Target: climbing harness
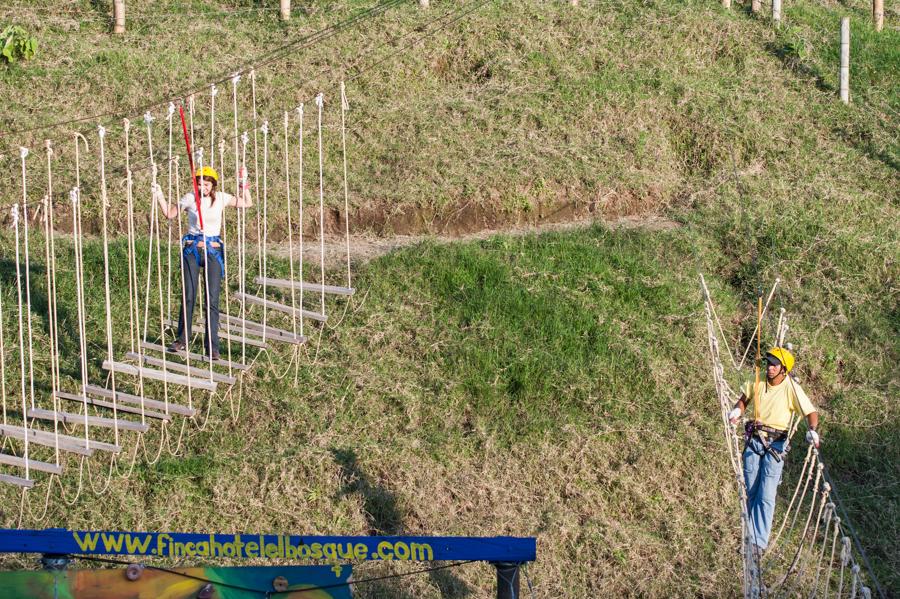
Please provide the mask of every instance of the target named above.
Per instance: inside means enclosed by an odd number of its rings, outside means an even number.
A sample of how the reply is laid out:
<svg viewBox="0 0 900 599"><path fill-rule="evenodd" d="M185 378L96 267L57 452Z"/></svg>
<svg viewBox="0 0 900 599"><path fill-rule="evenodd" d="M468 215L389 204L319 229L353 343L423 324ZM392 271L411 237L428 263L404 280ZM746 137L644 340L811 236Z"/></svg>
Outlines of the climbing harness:
<svg viewBox="0 0 900 599"><path fill-rule="evenodd" d="M197 234L192 234L188 233L182 239L182 244L183 248L182 253L185 258L191 258L195 259L198 266L203 268L204 264L200 251L204 249L207 256L214 257L219 264L223 275L225 271L224 258L224 244L220 236L206 236L201 233Z"/></svg>

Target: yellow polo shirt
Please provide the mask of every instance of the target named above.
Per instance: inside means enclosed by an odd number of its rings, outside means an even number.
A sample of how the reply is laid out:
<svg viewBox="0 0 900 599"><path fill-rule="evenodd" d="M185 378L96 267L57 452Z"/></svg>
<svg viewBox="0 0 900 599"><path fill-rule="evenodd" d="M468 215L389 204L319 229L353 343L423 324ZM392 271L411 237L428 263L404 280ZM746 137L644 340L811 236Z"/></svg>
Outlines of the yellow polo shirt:
<svg viewBox="0 0 900 599"><path fill-rule="evenodd" d="M748 403L744 414L751 418L756 417L759 422L766 426L781 430L788 430L793 413L804 417L817 410L799 384L787 376L779 385L769 385L765 379L760 381L757 394L752 392L755 383L751 379L740 388ZM756 400L758 395L758 416L754 416L755 412L753 405Z"/></svg>

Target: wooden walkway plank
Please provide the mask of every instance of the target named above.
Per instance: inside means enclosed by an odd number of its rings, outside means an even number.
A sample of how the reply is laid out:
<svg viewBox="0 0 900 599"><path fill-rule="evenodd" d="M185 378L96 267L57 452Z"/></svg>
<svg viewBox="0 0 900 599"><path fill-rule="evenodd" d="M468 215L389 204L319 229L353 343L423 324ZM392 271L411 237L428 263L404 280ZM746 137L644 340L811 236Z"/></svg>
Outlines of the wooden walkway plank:
<svg viewBox="0 0 900 599"><path fill-rule="evenodd" d="M11 484L19 486L26 488L32 488L34 484L33 480L23 478L16 476L4 474L0 474L0 482Z"/></svg>
<svg viewBox="0 0 900 599"><path fill-rule="evenodd" d="M29 458L28 465L30 469L58 475L62 473L62 467L55 464L39 461ZM25 468L26 460L22 457L4 453L0 453L0 464L11 466Z"/></svg>
<svg viewBox="0 0 900 599"><path fill-rule="evenodd" d="M270 287L291 289L292 287L298 290L302 288L304 292L318 293L322 293L323 289L326 294L351 296L355 293L355 289L346 287L328 285L306 282L293 282L289 280L257 276L254 280L256 284L263 285Z"/></svg>
<svg viewBox="0 0 900 599"><path fill-rule="evenodd" d="M59 399L63 399L80 403L86 403L93 406L105 408L112 410L115 407L116 412L121 412L141 415L141 407L125 404L120 401L115 405L111 402L91 397L84 397L80 395L63 392L57 392L55 396ZM171 420L172 415L144 409L143 414L148 418L153 418L167 421Z"/></svg>
<svg viewBox="0 0 900 599"><path fill-rule="evenodd" d="M247 303L254 305L262 306L291 315L295 315L320 322L327 322L327 316L319 313L297 308L276 302L265 298L261 298L254 295L237 292L232 296L239 300L243 298Z"/></svg>
<svg viewBox="0 0 900 599"><path fill-rule="evenodd" d="M37 408L27 410L28 417L37 419L62 422L73 425L85 425L85 415L75 413L42 409ZM148 425L133 421L119 418L110 418L88 415L87 421L88 426L93 426L109 428L115 428L117 423L119 429L124 430L130 430L143 433L148 431L150 427Z"/></svg>
<svg viewBox="0 0 900 599"><path fill-rule="evenodd" d="M237 339L236 343L241 343L240 340L246 338L248 344L251 344L249 336L298 345L305 343L307 339L305 336L294 335L292 332L267 326L263 329L263 325L256 323L252 323L255 327L249 326L250 321L244 321L248 324L240 324L232 322L228 322L225 315L221 315L223 321L219 327L231 335L237 335ZM164 324L176 327L177 323L171 320L165 320ZM205 319L199 318L197 322L198 326L205 326ZM231 317L239 321L242 319L235 317ZM244 337L244 332L248 337Z"/></svg>
<svg viewBox="0 0 900 599"><path fill-rule="evenodd" d="M0 432L5 436L21 440L24 440L27 434L29 443L34 443L50 447L56 447L56 441L52 432L41 431L33 429L25 429L21 426L5 425L0 425ZM59 439L59 449L65 451L80 455L91 456L95 447L86 446L84 438L77 438L66 435L58 435Z"/></svg>
<svg viewBox="0 0 900 599"><path fill-rule="evenodd" d="M185 374L190 373L191 378L198 377L206 380L210 380L210 370L207 368L189 367L183 364L146 355L133 352L128 352L125 357L130 360L141 361L147 364L166 370L178 372ZM212 380L230 385L232 385L236 382L235 378L212 370Z"/></svg>
<svg viewBox="0 0 900 599"><path fill-rule="evenodd" d="M208 357L202 354L191 352L169 352L164 345L143 341L140 344L142 348L166 354L173 357L184 359L186 355L192 360L196 360L202 362L208 362ZM239 370L245 370L251 367L247 364L221 359L215 362L213 366L224 366ZM177 325L175 321L168 320L165 322L173 322Z"/></svg>
<svg viewBox="0 0 900 599"><path fill-rule="evenodd" d="M166 405L168 405L168 412L190 417L196 414L195 409L171 402L166 403L162 401L145 398L142 400L140 396L122 392L116 390L115 397L117 404L122 402L134 405L140 406L143 400L144 408L166 411ZM94 385L87 385L87 393L108 399L113 399L113 394L112 390Z"/></svg>
<svg viewBox="0 0 900 599"><path fill-rule="evenodd" d="M264 349L268 348L268 344L264 341L258 339L241 337L241 336L219 331L219 335L220 339L227 339L239 343L244 343L247 345Z"/></svg>
<svg viewBox="0 0 900 599"><path fill-rule="evenodd" d="M214 381L170 373L141 366L137 366L122 362L104 360L102 366L103 370L113 370L118 373L135 376L141 376L146 379L161 381L165 381L170 384L180 385L200 389L211 391L215 391L218 384Z"/></svg>

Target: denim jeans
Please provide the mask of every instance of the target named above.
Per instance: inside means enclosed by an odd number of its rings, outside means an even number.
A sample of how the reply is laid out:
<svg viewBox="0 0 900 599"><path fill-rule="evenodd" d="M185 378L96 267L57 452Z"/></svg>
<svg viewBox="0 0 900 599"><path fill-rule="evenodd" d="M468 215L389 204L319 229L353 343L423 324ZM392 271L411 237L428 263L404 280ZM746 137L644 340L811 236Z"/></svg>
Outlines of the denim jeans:
<svg viewBox="0 0 900 599"><path fill-rule="evenodd" d="M191 338L191 323L199 286L204 284L199 275L201 267L193 255L186 254L182 256L183 274L184 303L179 313L179 322L176 337L180 342L185 342ZM205 351L209 354L219 351L218 329L219 325L219 298L221 286L222 270L218 261L210 255L208 261L208 267L203 269L206 275L208 287L208 312L206 319ZM201 251L201 261L205 261L206 257Z"/></svg>
<svg viewBox="0 0 900 599"><path fill-rule="evenodd" d="M765 549L768 545L774 513L777 490L780 483L784 462L775 459L764 447L762 442L754 435L746 444L743 454L744 473L747 492L747 504L750 522L750 530L753 542L761 549ZM783 439L770 445L776 452L782 452L786 443Z"/></svg>

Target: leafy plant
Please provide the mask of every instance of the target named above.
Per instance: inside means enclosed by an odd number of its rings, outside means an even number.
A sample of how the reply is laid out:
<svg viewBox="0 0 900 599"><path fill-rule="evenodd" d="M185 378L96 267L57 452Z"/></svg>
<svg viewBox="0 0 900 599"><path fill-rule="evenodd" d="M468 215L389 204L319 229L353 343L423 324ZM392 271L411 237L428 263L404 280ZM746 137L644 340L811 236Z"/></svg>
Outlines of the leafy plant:
<svg viewBox="0 0 900 599"><path fill-rule="evenodd" d="M37 42L36 38L30 35L23 27L15 25L9 25L0 34L0 54L7 63L12 63L18 60L26 60L30 59L36 54Z"/></svg>

